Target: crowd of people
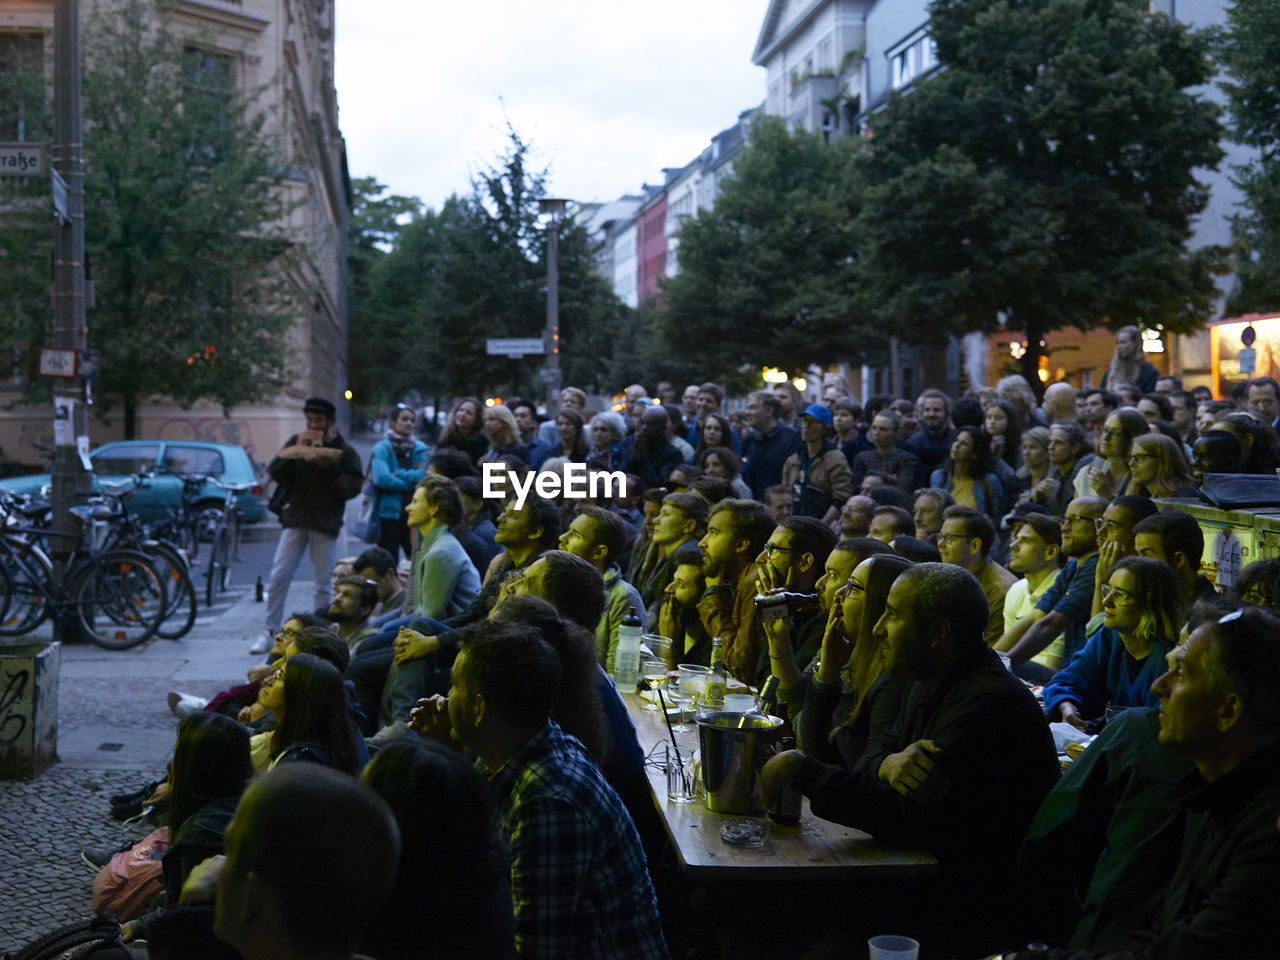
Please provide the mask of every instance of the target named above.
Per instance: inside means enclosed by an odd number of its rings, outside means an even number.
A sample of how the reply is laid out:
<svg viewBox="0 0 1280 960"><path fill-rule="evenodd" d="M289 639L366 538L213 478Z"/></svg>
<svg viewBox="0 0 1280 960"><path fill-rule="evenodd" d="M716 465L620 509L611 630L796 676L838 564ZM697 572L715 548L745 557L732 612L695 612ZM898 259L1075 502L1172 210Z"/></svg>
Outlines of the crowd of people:
<svg viewBox="0 0 1280 960"><path fill-rule="evenodd" d="M810 403L788 384L748 395L741 415L728 414L720 385L627 387L623 410L589 412L585 392L566 387L555 416L541 421L534 402L457 400L433 448L418 440L413 408L395 408L366 474L375 523L360 554L333 562L334 520L366 482L324 399L307 401L307 430L287 443L268 470L286 492L268 614L267 660L212 700L170 695L183 721L170 777L151 800L170 809L169 905L132 926L161 957L187 910L208 921L210 957L227 944L245 956L667 956L662 924L664 840L633 725L611 677L622 622L634 611L649 631L670 638L670 664L708 664L718 637L727 671L751 688L774 676L799 747L772 757L760 776L766 797L792 786L809 798L812 814L934 855L941 877L910 894L926 957L976 957L1036 940L1060 958L1248 958L1269 954L1269 910L1280 871L1280 558L1251 558L1232 583L1214 583L1202 573L1203 531L1176 502L1226 474L1272 478L1280 459L1280 384L1259 377L1220 401L1136 363L1123 331L1107 381L1094 390L1053 383L1040 399L1018 375L958 398L930 388L911 401L880 395L859 404L834 377ZM488 463L519 479L577 464L626 475L626 486L587 498L485 498L479 475ZM317 573L317 609L284 614L283 588L308 547ZM812 597L785 617L760 622L756 595L781 590ZM828 929L787 930L796 955L830 944L842 921L825 909ZM188 753L197 747L221 773L216 787L201 788ZM1062 774L1062 740L1091 743Z"/></svg>

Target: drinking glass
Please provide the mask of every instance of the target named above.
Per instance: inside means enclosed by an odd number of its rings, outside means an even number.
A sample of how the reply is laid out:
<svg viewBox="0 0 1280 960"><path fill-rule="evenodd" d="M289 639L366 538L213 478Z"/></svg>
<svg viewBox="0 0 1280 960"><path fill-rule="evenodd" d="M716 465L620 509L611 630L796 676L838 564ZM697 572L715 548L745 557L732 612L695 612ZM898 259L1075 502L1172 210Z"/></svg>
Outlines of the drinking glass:
<svg viewBox="0 0 1280 960"><path fill-rule="evenodd" d="M665 662L660 660L646 660L641 665L641 676L649 690L656 690L667 683L667 671ZM660 708L657 704L651 701L645 705L644 710L657 712Z"/></svg>
<svg viewBox="0 0 1280 960"><path fill-rule="evenodd" d="M674 732L681 733L692 731L692 727L685 723L685 711L693 704L694 696L692 692L684 689L683 685L678 684L677 686L668 688L668 698L672 705L676 707L678 711L676 722L672 729Z"/></svg>

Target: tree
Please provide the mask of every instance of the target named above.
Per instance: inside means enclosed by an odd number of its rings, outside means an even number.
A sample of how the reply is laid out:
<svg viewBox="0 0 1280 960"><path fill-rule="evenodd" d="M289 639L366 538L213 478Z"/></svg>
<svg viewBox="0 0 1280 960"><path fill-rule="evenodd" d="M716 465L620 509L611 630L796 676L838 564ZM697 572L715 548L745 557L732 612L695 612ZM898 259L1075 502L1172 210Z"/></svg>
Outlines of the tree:
<svg viewBox="0 0 1280 960"><path fill-rule="evenodd" d="M137 0L99 5L85 30L86 243L94 264L97 303L89 318L89 343L103 351L98 389L105 401L122 403L126 436L132 436L138 402L152 395L167 395L184 407L205 399L229 407L271 397L287 383L291 357L288 338L306 282L291 274L291 246L309 239L290 236L282 225L290 208L282 188L288 167L282 153L265 131L266 117L251 96L237 92L231 58L184 40L170 30L167 11Z"/></svg>
<svg viewBox="0 0 1280 960"><path fill-rule="evenodd" d="M423 215L423 206L418 198L385 193L388 188L372 177L352 179L353 199L348 223L347 242L347 265L348 330L356 333L348 341L349 382L357 401L384 403L396 397L392 379L402 362L400 327L374 303L374 272L379 262L395 248L406 224Z"/></svg>
<svg viewBox="0 0 1280 960"><path fill-rule="evenodd" d="M910 342L937 344L949 335L997 328L1000 316L1028 337L1022 372L1034 384L1045 333L1066 326L1088 328L1140 323L1180 332L1196 327L1210 311L1224 252L1215 246L1187 253L1192 219L1207 203L1207 189L1193 178L1195 167L1214 168L1221 158L1217 109L1191 90L1211 78L1207 38L1148 10L1144 0L933 0L930 27L942 68L871 119L869 147L858 156L859 177L868 185L854 231L862 244L856 268L866 308Z"/></svg>
<svg viewBox="0 0 1280 960"><path fill-rule="evenodd" d="M25 384L27 396L44 400L51 395L50 380L37 377L38 352L50 314L50 273L49 182L47 177L0 177L0 302L5 305L6 322L0 326L0 360L7 378ZM47 141L51 135L51 113L44 73L43 38L38 34L12 34L0 36L0 140L27 142Z"/></svg>
<svg viewBox="0 0 1280 960"><path fill-rule="evenodd" d="M538 395L543 390L538 371L546 362L541 355L516 359L485 354L487 337L541 337L545 326L546 228L539 221L538 200L545 195L546 171L531 168L532 147L509 126L507 147L496 162L483 165L467 197L451 196L438 211L424 210L403 226L392 249L375 261L369 271L368 313L390 334L386 345L373 345L372 369L379 380L373 397L385 401L416 391L440 398L489 391ZM570 217L560 225L559 264L562 369L569 383L603 383L601 375L614 361L619 334L626 329L628 314L596 271L585 229Z"/></svg>
<svg viewBox="0 0 1280 960"><path fill-rule="evenodd" d="M856 302L852 264L858 240L852 226L861 204L861 187L852 170L858 143L847 138L828 143L815 133L788 132L782 120L766 116L753 123L748 144L734 160L734 176L725 182L713 208L684 223L679 244L680 273L666 283L656 327L671 354L701 357L700 373L733 379L742 365L800 368L837 356L874 362L880 358L886 340L882 332L868 325Z"/></svg>
<svg viewBox="0 0 1280 960"><path fill-rule="evenodd" d="M1276 65L1280 60L1280 7L1272 0L1237 0L1228 10L1228 28L1219 53L1231 76L1222 85L1227 94L1231 118L1231 135L1237 142L1257 149L1257 156L1247 164L1237 168L1235 181L1245 196L1245 211L1233 218L1233 237L1236 247L1234 263L1240 285L1229 306L1233 312L1267 312L1280 310L1280 153L1280 95L1276 83Z"/></svg>
<svg viewBox="0 0 1280 960"><path fill-rule="evenodd" d="M125 436L134 436L138 403L152 396L168 396L184 407L203 400L231 406L272 397L287 381L291 357L287 335L307 286L293 269L292 247L309 239L289 235L284 226L289 210L283 187L288 164L266 131L266 117L252 96L237 92L231 59L171 31L169 6L134 0L102 1L87 20L84 32L83 102L85 151L86 239L96 300L88 315L88 346L101 350L101 370L94 393L103 409L122 405ZM45 333L49 311L46 297L20 299L12 341L18 370L29 370ZM24 247L13 239L32 227L24 217L7 217L0 246L21 276L40 277L47 290L49 235ZM29 378L28 399L40 398L44 384Z"/></svg>

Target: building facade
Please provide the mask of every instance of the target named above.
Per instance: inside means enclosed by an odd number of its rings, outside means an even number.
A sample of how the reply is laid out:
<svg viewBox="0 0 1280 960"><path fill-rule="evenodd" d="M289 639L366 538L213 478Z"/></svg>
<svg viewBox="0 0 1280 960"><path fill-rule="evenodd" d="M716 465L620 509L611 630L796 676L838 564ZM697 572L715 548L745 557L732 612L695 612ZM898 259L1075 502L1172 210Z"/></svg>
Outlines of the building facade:
<svg viewBox="0 0 1280 960"><path fill-rule="evenodd" d="M928 0L770 0L751 61L767 70L765 113L784 118L792 130L819 131L830 137L864 132L868 118L883 108L893 93L905 93L941 68L929 30ZM1012 366L1024 344L1019 331L1009 329L982 339L979 334L951 344L942 357L924 357L908 348L900 356L920 385L937 385L952 390L977 380L993 380ZM1098 383L1113 353L1113 336L1105 329L1083 334L1075 329L1056 331L1046 338L1050 355L1044 376L1084 386ZM1198 179L1210 189L1209 205L1195 222L1189 248L1230 243L1230 219L1242 197L1231 180L1231 170L1249 159L1243 147L1224 139L1225 157L1216 171L1198 170ZM1168 336L1157 330L1148 333L1145 345L1155 366L1182 375L1185 385L1211 384L1213 361L1208 329L1184 336ZM1149 8L1195 28L1225 25L1228 0L1151 0ZM1223 317L1225 300L1236 286L1233 274L1217 279L1220 294L1212 320ZM1216 82L1198 92L1221 104L1226 100Z"/></svg>
<svg viewBox="0 0 1280 960"><path fill-rule="evenodd" d="M337 403L345 420L347 411L342 399L347 386L346 345L345 234L350 202L350 188L334 83L334 0L174 0L169 28L189 44L230 64L230 74L240 92L263 90L259 100L267 117L267 132L281 144L288 170L283 188L289 208L287 226L295 252L287 279L300 296L287 350L292 362L289 385L271 402L237 407L226 417L220 407L199 405L185 410L161 396L139 406L136 433L141 438L210 440L244 445L256 462L265 463L300 423L302 400L311 395L327 395ZM6 460L43 466L53 451L53 407L21 404L21 385L0 383L0 440ZM0 33L38 39L50 60L53 48L53 0L16 0L0 6ZM89 432L93 445L123 437L122 417L90 415ZM81 15L86 18L104 0L82 0ZM93 346L95 317L87 310L89 347Z"/></svg>

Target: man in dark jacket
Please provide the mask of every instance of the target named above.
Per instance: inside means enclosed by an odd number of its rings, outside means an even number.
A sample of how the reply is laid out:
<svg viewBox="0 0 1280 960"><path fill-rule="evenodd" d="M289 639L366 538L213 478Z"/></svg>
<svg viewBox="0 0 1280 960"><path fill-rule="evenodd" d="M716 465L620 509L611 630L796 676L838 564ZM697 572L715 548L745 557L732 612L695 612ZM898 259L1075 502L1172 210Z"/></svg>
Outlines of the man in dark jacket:
<svg viewBox="0 0 1280 960"><path fill-rule="evenodd" d="M268 590L266 636L250 648L253 653L266 652L282 621L289 586L305 551L310 551L316 588L314 608L329 606L329 572L333 563L336 537L342 525L345 502L360 493L364 475L359 455L335 430L336 407L325 398L313 397L304 402L307 430L289 438L268 467L269 476L285 491L280 517L282 529L273 561Z"/></svg>

